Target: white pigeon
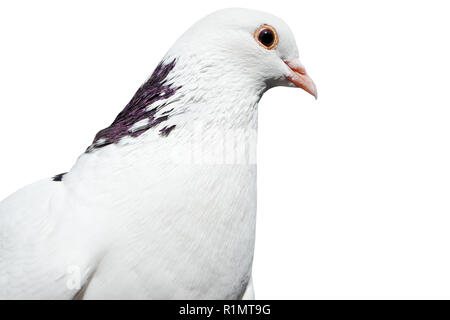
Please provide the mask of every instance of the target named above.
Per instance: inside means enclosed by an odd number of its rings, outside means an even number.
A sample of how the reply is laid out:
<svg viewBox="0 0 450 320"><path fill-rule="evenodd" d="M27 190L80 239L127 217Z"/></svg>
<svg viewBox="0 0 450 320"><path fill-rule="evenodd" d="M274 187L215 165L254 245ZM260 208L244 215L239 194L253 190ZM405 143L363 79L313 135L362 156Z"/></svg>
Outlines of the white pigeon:
<svg viewBox="0 0 450 320"><path fill-rule="evenodd" d="M275 16L257 11L233 8L218 11L202 19L185 32L168 52L156 69L110 126L100 131L69 172L34 183L18 191L0 203L0 299L250 299L254 297L251 276L255 237L256 201L256 149L257 105L264 92L274 86L297 86L317 97L316 88L300 62L294 36L285 22Z"/></svg>

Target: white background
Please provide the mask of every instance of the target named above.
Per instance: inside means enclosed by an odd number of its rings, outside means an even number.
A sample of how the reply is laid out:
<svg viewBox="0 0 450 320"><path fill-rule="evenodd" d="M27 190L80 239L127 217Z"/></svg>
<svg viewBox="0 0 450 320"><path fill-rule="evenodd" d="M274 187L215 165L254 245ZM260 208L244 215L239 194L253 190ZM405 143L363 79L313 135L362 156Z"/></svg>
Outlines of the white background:
<svg viewBox="0 0 450 320"><path fill-rule="evenodd" d="M42 1L1 1L0 6L0 135L1 139L0 198L33 181L68 170L92 140L96 132L110 123L153 69L177 37L196 20L217 9L233 6L247 7L270 12L284 18L296 35L301 58L319 88L318 102L301 90L276 88L266 93L260 104L258 171L259 186L257 244L254 268L256 298L450 298L450 100L449 96L450 52L448 6L445 1L186 1Z"/></svg>

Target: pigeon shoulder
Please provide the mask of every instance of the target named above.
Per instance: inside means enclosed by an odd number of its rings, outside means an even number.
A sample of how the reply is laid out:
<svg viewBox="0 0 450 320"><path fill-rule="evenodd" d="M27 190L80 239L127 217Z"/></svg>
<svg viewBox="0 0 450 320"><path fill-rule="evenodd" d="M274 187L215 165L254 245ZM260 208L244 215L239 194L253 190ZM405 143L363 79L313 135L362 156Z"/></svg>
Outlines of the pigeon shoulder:
<svg viewBox="0 0 450 320"><path fill-rule="evenodd" d="M69 299L75 296L94 270L95 266L93 250L86 250L85 240L78 240L84 238L81 233L89 234L89 230L78 225L80 223L71 217L76 213L76 208L70 206L65 195L66 191L63 182L53 179L42 180L22 188L5 199L0 204L0 298L12 299L16 298L25 299ZM76 283L70 285L72 275Z"/></svg>

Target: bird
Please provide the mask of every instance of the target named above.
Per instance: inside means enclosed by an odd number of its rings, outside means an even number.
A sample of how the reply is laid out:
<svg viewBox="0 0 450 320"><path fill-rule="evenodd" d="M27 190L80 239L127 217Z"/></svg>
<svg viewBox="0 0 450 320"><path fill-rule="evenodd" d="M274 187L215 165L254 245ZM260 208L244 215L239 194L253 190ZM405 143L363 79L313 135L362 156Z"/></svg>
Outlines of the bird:
<svg viewBox="0 0 450 320"><path fill-rule="evenodd" d="M0 203L0 299L218 299L223 300L254 299L252 271L255 237L257 187L256 156L258 103L265 92L271 88L281 86L300 88L317 98L317 88L301 63L294 35L283 20L271 14L251 9L227 8L211 13L194 24L177 40L113 122L97 134L69 171L31 184L15 192Z"/></svg>

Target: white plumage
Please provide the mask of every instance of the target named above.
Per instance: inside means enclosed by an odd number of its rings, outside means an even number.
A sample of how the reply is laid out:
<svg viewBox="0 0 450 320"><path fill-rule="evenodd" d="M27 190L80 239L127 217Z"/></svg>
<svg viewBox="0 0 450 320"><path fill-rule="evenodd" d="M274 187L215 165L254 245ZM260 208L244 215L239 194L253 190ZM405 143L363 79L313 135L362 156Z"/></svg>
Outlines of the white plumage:
<svg viewBox="0 0 450 320"><path fill-rule="evenodd" d="M111 126L99 132L92 144L68 173L55 179L46 179L21 189L0 203L0 298L7 299L109 299L227 299L252 298L251 272L255 235L256 201L256 138L258 101L266 90L277 85L298 86L315 95L315 87L299 62L295 40L287 25L280 19L265 13L242 9L227 9L211 14L190 28L169 51L153 74ZM267 25L269 35L259 35L259 29ZM277 42L273 48L266 47L272 40Z"/></svg>

